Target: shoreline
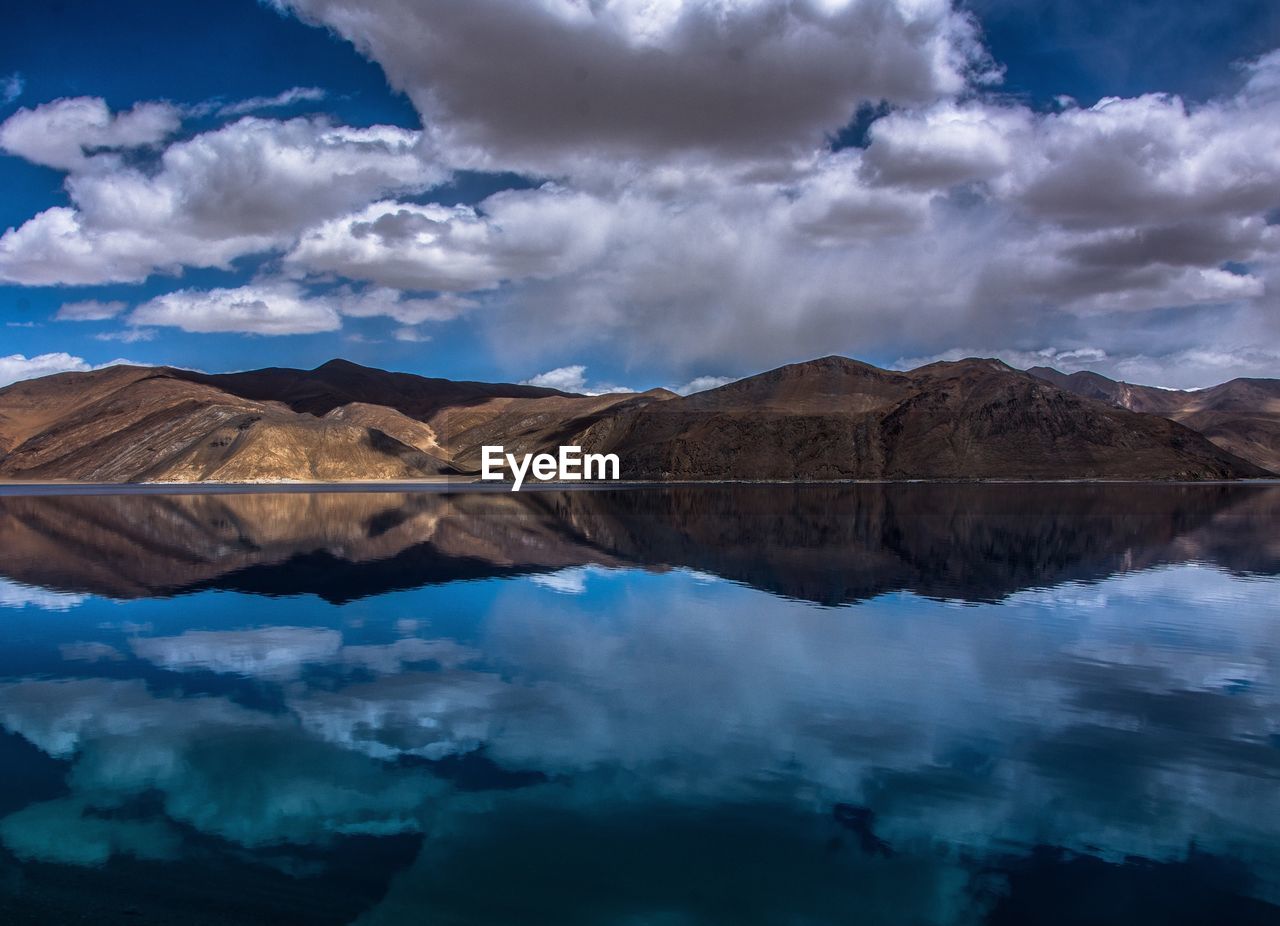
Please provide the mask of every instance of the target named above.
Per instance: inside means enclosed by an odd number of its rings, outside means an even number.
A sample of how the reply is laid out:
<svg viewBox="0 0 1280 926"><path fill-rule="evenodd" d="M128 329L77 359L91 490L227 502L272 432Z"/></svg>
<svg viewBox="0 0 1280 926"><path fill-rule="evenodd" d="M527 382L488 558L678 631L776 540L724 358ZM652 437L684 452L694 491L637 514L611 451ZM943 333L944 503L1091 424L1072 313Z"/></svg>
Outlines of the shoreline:
<svg viewBox="0 0 1280 926"><path fill-rule="evenodd" d="M1106 478L1029 479L1005 478L977 479L779 480L627 480L591 482L550 482L527 483L517 492L512 492L510 483L446 478L433 480L375 480L246 482L161 482L129 483L0 481L0 496L113 495L274 494L389 492L464 493L506 493L621 490L673 487L767 486L900 485L1119 485L1200 486L1280 485L1280 477L1224 480L1173 480Z"/></svg>

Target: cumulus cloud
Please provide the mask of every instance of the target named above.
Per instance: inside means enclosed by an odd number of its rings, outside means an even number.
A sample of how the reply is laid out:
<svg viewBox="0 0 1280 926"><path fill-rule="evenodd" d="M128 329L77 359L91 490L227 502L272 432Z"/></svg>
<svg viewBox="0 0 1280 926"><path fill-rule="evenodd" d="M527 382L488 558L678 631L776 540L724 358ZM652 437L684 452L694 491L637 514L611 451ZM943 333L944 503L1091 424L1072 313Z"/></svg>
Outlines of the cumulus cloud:
<svg viewBox="0 0 1280 926"><path fill-rule="evenodd" d="M390 192L422 191L443 180L446 174L420 154L420 133L386 126L357 128L335 125L320 117L279 121L249 117L167 146L151 171L127 164L110 154L84 154L87 137L99 148L109 136L119 145L159 142L176 124L176 110L166 104L141 104L128 113L111 116L102 100L60 101L17 113L0 126L0 145L26 159L69 170L66 186L72 205L49 208L0 237L0 280L27 285L139 282L156 271L175 273L188 266L227 268L236 257L288 247L303 229Z"/></svg>
<svg viewBox="0 0 1280 926"><path fill-rule="evenodd" d="M523 381L521 384L556 389L566 392L593 395L637 391L626 387L603 383L587 383L586 365L570 365L543 372Z"/></svg>
<svg viewBox="0 0 1280 926"><path fill-rule="evenodd" d="M554 369L534 376L522 382L523 384L541 387L558 389L569 392L578 392L584 389L586 385L585 373L587 368L583 365L572 365Z"/></svg>
<svg viewBox="0 0 1280 926"><path fill-rule="evenodd" d="M920 102L965 91L970 77L991 73L974 21L945 0L806 0L798 3L750 0L686 3L621 0L593 4L547 0L481 0L459 5L420 4L407 0L275 0L278 5L333 29L382 66L392 84L410 96L435 142L455 165L559 174L568 168L606 171L609 159L662 160L674 152L701 152L731 158L773 155L822 144L825 136L846 123L863 101Z"/></svg>
<svg viewBox="0 0 1280 926"><path fill-rule="evenodd" d="M483 202L483 213L470 206L421 205L388 201L376 202L354 214L330 220L306 232L286 259L286 264L305 274L337 274L386 286L420 290L471 291L492 288L505 281L561 275L583 269L601 256L606 235L613 218L606 202L550 184L537 191L509 191L496 194Z"/></svg>
<svg viewBox="0 0 1280 926"><path fill-rule="evenodd" d="M671 391L681 395L689 395L724 386L736 380L732 377L705 375L695 378L681 385L668 387Z"/></svg>
<svg viewBox="0 0 1280 926"><path fill-rule="evenodd" d="M249 284L241 287L203 291L187 289L161 295L138 306L129 317L130 324L176 327L188 332L204 333L235 332L268 335L307 334L337 330L342 325L338 313L330 303L321 299L308 299L297 285L287 283L274 284Z"/></svg>
<svg viewBox="0 0 1280 926"><path fill-rule="evenodd" d="M264 335L311 334L339 330L342 316L361 317L386 316L406 326L452 319L477 306L474 301L446 296L417 298L389 289L375 287L357 291L346 286L317 293L294 281L282 279L263 279L238 287L207 290L185 289L163 294L139 305L126 319L131 326L176 327L188 332L201 333L231 332Z"/></svg>
<svg viewBox="0 0 1280 926"><path fill-rule="evenodd" d="M93 368L83 358L63 352L53 352L29 357L20 354L13 354L0 358L0 387L14 382L64 372L83 372Z"/></svg>
<svg viewBox="0 0 1280 926"><path fill-rule="evenodd" d="M63 98L34 108L21 108L0 125L0 148L34 163L62 170L86 169L95 159L98 166L105 167L119 162L109 153L157 145L176 132L181 123L181 111L174 105L162 102L139 103L128 111L112 113L103 99L90 97Z"/></svg>

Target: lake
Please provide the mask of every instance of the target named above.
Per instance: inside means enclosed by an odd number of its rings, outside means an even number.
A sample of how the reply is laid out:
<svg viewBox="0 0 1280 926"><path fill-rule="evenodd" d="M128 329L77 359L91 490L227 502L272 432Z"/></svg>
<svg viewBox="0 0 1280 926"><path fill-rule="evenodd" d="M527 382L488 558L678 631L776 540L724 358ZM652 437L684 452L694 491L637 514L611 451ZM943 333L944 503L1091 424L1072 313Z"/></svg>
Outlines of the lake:
<svg viewBox="0 0 1280 926"><path fill-rule="evenodd" d="M759 924L1278 923L1280 912L1280 488L1275 485L913 485L654 487L564 492L244 492L0 495L0 915L5 922L477 924Z"/></svg>

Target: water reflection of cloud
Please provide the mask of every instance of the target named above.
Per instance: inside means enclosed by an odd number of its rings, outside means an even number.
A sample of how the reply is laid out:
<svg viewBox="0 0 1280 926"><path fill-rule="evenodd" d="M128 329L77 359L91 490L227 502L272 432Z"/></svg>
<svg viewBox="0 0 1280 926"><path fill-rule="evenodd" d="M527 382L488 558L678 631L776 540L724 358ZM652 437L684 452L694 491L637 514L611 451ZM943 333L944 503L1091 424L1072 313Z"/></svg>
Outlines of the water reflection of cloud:
<svg viewBox="0 0 1280 926"><path fill-rule="evenodd" d="M126 855L145 860L169 860L179 857L182 839L175 828L163 819L141 820L112 817L83 798L65 798L30 805L0 820L0 841L20 859L88 866L105 864L112 856Z"/></svg>
<svg viewBox="0 0 1280 926"><path fill-rule="evenodd" d="M139 637L129 642L136 655L163 668L178 671L194 669L272 679L294 678L306 664L331 661L342 645L342 633L330 629L281 626L237 631L205 631L189 630L175 637Z"/></svg>
<svg viewBox="0 0 1280 926"><path fill-rule="evenodd" d="M581 594L585 592L588 573L586 567L572 567L546 574L530 576L530 581L534 584L564 594Z"/></svg>
<svg viewBox="0 0 1280 926"><path fill-rule="evenodd" d="M94 863L114 851L155 858L169 845L165 819L246 847L320 843L339 835L419 832L444 784L421 771L399 769L323 742L305 732L294 718L250 710L220 698L165 698L152 695L140 681L88 679L70 681L29 680L0 687L0 723L53 756L74 761L67 776L71 797L24 809L0 821L0 837L12 851L40 858L59 857L50 845L52 831L92 848L64 852L61 860ZM159 794L161 815L141 818L135 828L111 823L113 810L149 794Z"/></svg>
<svg viewBox="0 0 1280 926"><path fill-rule="evenodd" d="M0 687L0 724L72 765L70 800L102 802L157 789L167 818L245 846L321 840L345 833L411 832L475 807L412 759L437 760L479 750L503 768L543 772L552 782L485 798L485 815L581 823L593 813L761 805L825 819L838 801L875 808L877 834L905 857L928 857L942 897L967 878L963 861L1041 843L1163 860L1182 859L1189 844L1277 869L1269 821L1280 817L1280 797L1270 785L1280 773L1276 630L1269 584L1192 564L1054 591L1026 591L1003 604L957 609L910 595L887 596L848 610L820 610L722 582L712 590L685 573L638 577L620 572L608 595L550 596L528 582L504 583L470 644L405 636L390 643L348 644L337 631L299 626L134 639L134 653L170 670L211 669L281 684L283 713L266 715L218 698L162 699L137 681L25 681ZM0 824L0 836L19 846L40 814ZM103 836L94 822L85 839L129 853L128 837ZM305 667L349 669L310 685ZM1095 594L1108 602L1101 610L1071 604ZM65 829L70 810L45 810ZM453 833L488 824L453 820ZM627 594L631 581L644 581L644 594Z"/></svg>
<svg viewBox="0 0 1280 926"><path fill-rule="evenodd" d="M452 666L474 657L474 652L449 640L428 640L409 637L388 644L366 645L344 645L340 631L324 628L279 626L227 631L189 631L171 637L135 637L129 643L135 655L162 668L173 671L208 670L216 673L278 681L298 678L306 667L328 666L369 671L378 674L398 673L408 664L428 662Z"/></svg>
<svg viewBox="0 0 1280 926"><path fill-rule="evenodd" d="M0 607L17 608L31 607L42 610L53 611L68 611L84 603L90 596L79 594L54 591L27 585L0 577Z"/></svg>
<svg viewBox="0 0 1280 926"><path fill-rule="evenodd" d="M109 644L98 642L89 641L63 644L59 645L59 652L64 660L94 663L106 661L120 661L124 659L124 655L115 647Z"/></svg>

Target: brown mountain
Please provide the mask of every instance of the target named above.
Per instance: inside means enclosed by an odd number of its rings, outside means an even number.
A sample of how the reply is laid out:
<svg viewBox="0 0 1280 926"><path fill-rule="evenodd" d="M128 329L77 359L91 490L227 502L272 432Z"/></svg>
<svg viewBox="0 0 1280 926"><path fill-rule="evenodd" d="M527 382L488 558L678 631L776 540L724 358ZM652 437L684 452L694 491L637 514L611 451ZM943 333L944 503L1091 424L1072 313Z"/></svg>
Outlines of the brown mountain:
<svg viewBox="0 0 1280 926"><path fill-rule="evenodd" d="M935 364L902 374L843 358L830 357L784 367L685 398L663 390L589 397L522 385L458 382L376 370L337 360L310 371L279 368L213 375L173 369L121 366L95 372L62 374L0 388L0 478L21 480L140 481L399 480L476 474L482 445L499 444L518 454L578 443L591 451L618 452L625 478L668 480L749 479L773 480L1026 478L1221 479L1265 474L1174 421L1077 394L989 359Z"/></svg>
<svg viewBox="0 0 1280 926"><path fill-rule="evenodd" d="M635 478L804 480L813 479L1119 478L1124 479L1197 479L1263 475L1261 469L1216 447L1194 431L1163 418L1129 411L1061 389L995 360L974 359L929 365L907 373L891 372L836 356L781 368L685 398L672 399L641 408L626 408L589 428L582 440L592 449L618 452L627 474Z"/></svg>
<svg viewBox="0 0 1280 926"><path fill-rule="evenodd" d="M90 373L68 373L14 384L0 391L0 476L11 479L105 482L148 481L219 481L401 479L455 472L421 424L387 408L368 413L348 405L338 414L323 417L295 412L282 402L246 399L165 368L119 366Z"/></svg>
<svg viewBox="0 0 1280 926"><path fill-rule="evenodd" d="M1280 473L1280 379L1238 378L1210 388L1182 391L1124 383L1086 370L1067 375L1052 368L1036 367L1026 372L1073 393L1135 411L1162 416L1181 423L1201 433L1216 445L1273 473Z"/></svg>

